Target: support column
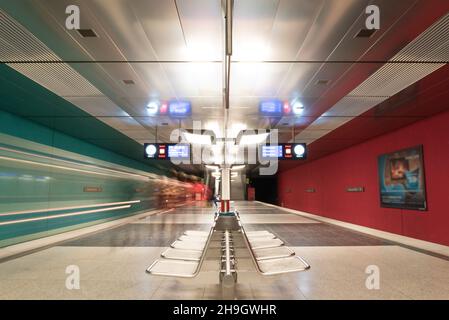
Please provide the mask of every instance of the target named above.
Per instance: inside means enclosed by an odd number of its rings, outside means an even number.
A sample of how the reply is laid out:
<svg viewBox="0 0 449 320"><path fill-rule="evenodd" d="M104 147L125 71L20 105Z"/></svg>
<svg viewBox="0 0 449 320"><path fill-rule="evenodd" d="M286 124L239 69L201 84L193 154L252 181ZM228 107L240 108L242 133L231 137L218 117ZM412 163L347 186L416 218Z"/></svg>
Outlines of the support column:
<svg viewBox="0 0 449 320"><path fill-rule="evenodd" d="M229 212L230 208L229 204L230 200L230 175L231 169L228 167L224 166L221 171L221 181L222 185L221 196L221 212Z"/></svg>

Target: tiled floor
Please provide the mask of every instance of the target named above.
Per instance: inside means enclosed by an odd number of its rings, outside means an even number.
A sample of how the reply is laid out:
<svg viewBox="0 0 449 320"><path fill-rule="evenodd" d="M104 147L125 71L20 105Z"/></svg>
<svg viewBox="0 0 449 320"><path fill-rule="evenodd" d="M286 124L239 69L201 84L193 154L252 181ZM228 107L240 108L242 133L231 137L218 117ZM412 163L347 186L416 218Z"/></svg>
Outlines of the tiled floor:
<svg viewBox="0 0 449 320"><path fill-rule="evenodd" d="M248 230L269 230L281 238L299 255L309 262L311 269L305 272L266 277L257 274L244 248L239 251L237 265L238 272L237 299L449 299L449 261L398 245L391 242L280 211L257 203L239 202L235 203ZM183 207L162 215L151 217L74 240L0 264L0 299L221 299L221 289L218 283L219 264L212 254L208 256L198 277L193 279L185 279L151 276L144 271L169 244L187 229L206 230L210 227L213 217L212 208ZM66 268L71 265L79 266L80 273L80 290L70 290L66 289ZM367 266L376 266L379 271L380 288L372 290L366 288Z"/></svg>

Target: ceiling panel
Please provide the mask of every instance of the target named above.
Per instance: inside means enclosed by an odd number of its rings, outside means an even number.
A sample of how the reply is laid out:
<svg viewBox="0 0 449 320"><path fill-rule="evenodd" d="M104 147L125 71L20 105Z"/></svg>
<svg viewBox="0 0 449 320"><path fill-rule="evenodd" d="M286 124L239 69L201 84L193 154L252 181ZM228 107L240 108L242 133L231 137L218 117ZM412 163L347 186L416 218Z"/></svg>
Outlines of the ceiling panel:
<svg viewBox="0 0 449 320"><path fill-rule="evenodd" d="M104 96L93 97L74 96L70 97L65 97L66 100L72 103L77 106L81 109L85 111L94 116L117 116L121 117L124 116L128 116L128 114L120 108L115 105L110 99Z"/></svg>
<svg viewBox="0 0 449 320"><path fill-rule="evenodd" d="M325 113L325 117L321 117L311 123L311 125L297 136L299 138L304 137L311 138L308 131L314 128L324 128L334 130L351 120L340 116L345 116L350 115L356 117L367 111L391 97L394 96L411 85L431 74L446 65L442 63L390 63L384 65L375 72ZM441 58L448 61L449 55L448 50L441 49L449 49L449 35L446 28L449 24L449 14L446 14L432 26L411 42L390 60L397 61L408 59L437 61L436 59ZM318 139L322 136L315 136L314 139ZM434 43L434 45L429 46L430 43Z"/></svg>
<svg viewBox="0 0 449 320"><path fill-rule="evenodd" d="M176 0L176 2L183 31L185 37L187 50L185 58L189 60L202 60L209 61L222 60L223 56L223 15L221 5L221 0Z"/></svg>
<svg viewBox="0 0 449 320"><path fill-rule="evenodd" d="M231 71L231 81L230 88L232 96L247 96L270 97L278 97L278 86L289 70L289 64L279 63L243 63L233 63Z"/></svg>
<svg viewBox="0 0 449 320"><path fill-rule="evenodd" d="M126 1L126 3L132 10L137 19L135 24L140 24L146 35L159 60L181 60L186 59L186 44L182 27L179 18L175 2L176 1L138 0Z"/></svg>
<svg viewBox="0 0 449 320"><path fill-rule="evenodd" d="M278 0L258 0L256 6L253 0L240 0L234 2L233 31L233 60L265 60L269 59L271 55L270 51L270 39L273 26L276 15L279 2Z"/></svg>
<svg viewBox="0 0 449 320"><path fill-rule="evenodd" d="M167 76L170 80L177 98L180 99L191 96L220 96L222 93L222 65L219 63L189 63L181 64L175 63L177 64L165 64L164 66Z"/></svg>
<svg viewBox="0 0 449 320"><path fill-rule="evenodd" d="M295 60L304 42L309 35L309 31L316 19L326 1L327 0L283 0L279 2L277 10L276 17L273 23L272 30L270 34L270 51L266 59L279 60Z"/></svg>

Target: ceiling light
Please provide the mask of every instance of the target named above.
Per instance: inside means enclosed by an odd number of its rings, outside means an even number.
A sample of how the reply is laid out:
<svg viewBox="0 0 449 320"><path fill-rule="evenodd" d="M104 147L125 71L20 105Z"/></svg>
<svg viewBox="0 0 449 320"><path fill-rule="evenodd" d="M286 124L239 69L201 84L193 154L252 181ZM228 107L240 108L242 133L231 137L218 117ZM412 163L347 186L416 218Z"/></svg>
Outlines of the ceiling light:
<svg viewBox="0 0 449 320"><path fill-rule="evenodd" d="M247 166L243 165L236 165L238 166L234 166L230 169L234 171L243 169Z"/></svg>
<svg viewBox="0 0 449 320"><path fill-rule="evenodd" d="M152 115L156 115L158 112L159 107L159 103L155 101L152 101L147 104L147 110L148 114Z"/></svg>
<svg viewBox="0 0 449 320"><path fill-rule="evenodd" d="M213 170L217 170L218 172L219 168L218 166L210 165L209 165L204 166L208 169Z"/></svg>
<svg viewBox="0 0 449 320"><path fill-rule="evenodd" d="M330 81L331 80L325 79L320 79L315 83L318 85L328 85Z"/></svg>
<svg viewBox="0 0 449 320"><path fill-rule="evenodd" d="M262 134L243 135L241 135L240 140L238 144L241 145L247 145L260 144L265 142L269 135L269 133L260 133Z"/></svg>
<svg viewBox="0 0 449 320"><path fill-rule="evenodd" d="M299 101L295 101L292 105L292 110L295 115L299 115L303 113L304 109L304 108L303 104Z"/></svg>
<svg viewBox="0 0 449 320"><path fill-rule="evenodd" d="M185 139L188 143L195 144L208 145L212 145L212 135L194 134L186 132L183 132L183 135Z"/></svg>

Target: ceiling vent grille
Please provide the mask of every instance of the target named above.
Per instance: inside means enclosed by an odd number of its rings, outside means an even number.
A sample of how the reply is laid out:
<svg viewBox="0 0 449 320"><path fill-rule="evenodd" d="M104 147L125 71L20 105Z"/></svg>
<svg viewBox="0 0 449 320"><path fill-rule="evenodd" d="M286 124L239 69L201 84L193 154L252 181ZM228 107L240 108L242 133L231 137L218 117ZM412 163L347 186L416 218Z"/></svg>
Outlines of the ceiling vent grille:
<svg viewBox="0 0 449 320"><path fill-rule="evenodd" d="M60 96L98 96L103 95L93 85L67 64L63 63L37 63L37 61L61 61L61 59L55 54L44 44L20 24L0 10L0 60L11 62L7 65ZM23 63L14 63L15 61Z"/></svg>
<svg viewBox="0 0 449 320"><path fill-rule="evenodd" d="M77 29L78 33L84 38L94 38L98 37L94 30L90 29Z"/></svg>
<svg viewBox="0 0 449 320"><path fill-rule="evenodd" d="M374 29L361 29L355 36L355 38L369 38L378 30Z"/></svg>

